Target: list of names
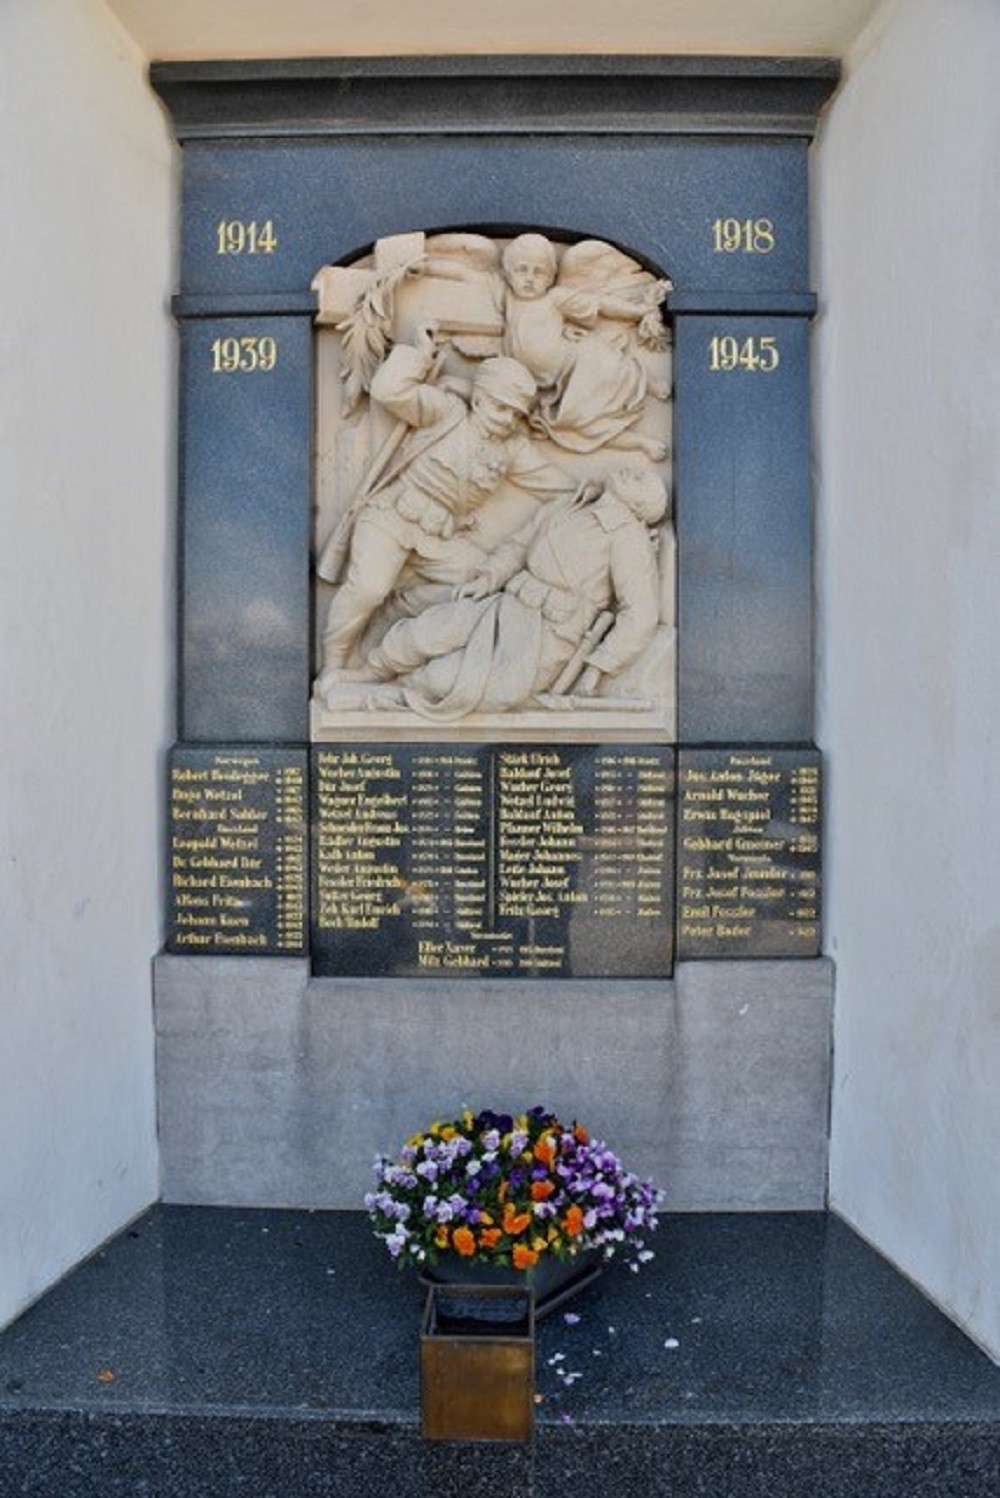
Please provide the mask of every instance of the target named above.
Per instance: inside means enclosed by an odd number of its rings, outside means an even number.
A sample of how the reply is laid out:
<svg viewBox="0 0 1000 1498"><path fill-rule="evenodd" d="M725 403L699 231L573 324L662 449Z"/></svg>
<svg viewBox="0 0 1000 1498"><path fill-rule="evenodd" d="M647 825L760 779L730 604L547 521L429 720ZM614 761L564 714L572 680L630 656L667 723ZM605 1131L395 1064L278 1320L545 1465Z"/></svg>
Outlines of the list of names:
<svg viewBox="0 0 1000 1498"><path fill-rule="evenodd" d="M318 897L315 919L319 926L332 931L377 932L387 915L398 913L406 889L403 856L410 829L409 798L401 769L394 763L393 754L349 749L318 754L314 765L317 827L314 851Z"/></svg>
<svg viewBox="0 0 1000 1498"><path fill-rule="evenodd" d="M416 744L323 748L314 750L315 857L313 953L317 972L366 974L511 975L666 974L672 962L673 751L659 746L477 746ZM635 941L636 922L646 927L650 937Z"/></svg>
<svg viewBox="0 0 1000 1498"><path fill-rule="evenodd" d="M306 950L306 756L297 750L179 746L172 751L169 775L169 951L190 954L292 954Z"/></svg>
<svg viewBox="0 0 1000 1498"><path fill-rule="evenodd" d="M679 761L678 945L680 957L774 957L818 955L820 939L819 913L820 759L814 750L681 750Z"/></svg>

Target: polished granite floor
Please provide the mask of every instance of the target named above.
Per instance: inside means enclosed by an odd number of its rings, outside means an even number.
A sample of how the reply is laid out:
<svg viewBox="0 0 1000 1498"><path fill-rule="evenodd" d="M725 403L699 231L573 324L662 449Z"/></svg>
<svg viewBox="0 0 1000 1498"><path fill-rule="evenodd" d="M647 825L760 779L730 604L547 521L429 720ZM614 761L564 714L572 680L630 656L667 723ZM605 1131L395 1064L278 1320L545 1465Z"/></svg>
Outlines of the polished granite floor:
<svg viewBox="0 0 1000 1498"><path fill-rule="evenodd" d="M611 1460L615 1432L630 1431L629 1454L642 1447L642 1431L693 1432L707 1451L714 1431L780 1445L784 1433L818 1431L836 1442L849 1430L877 1430L893 1451L907 1428L939 1443L973 1438L967 1486L914 1486L912 1493L1000 1494L995 1441L1000 1430L1000 1370L897 1273L838 1220L818 1214L668 1216L657 1236L655 1258L635 1275L620 1265L538 1326L538 1436L576 1433ZM18 1434L35 1439L43 1421L71 1414L93 1431L143 1417L206 1420L289 1422L301 1433L304 1422L367 1437L415 1439L419 1417L418 1338L421 1298L414 1277L396 1270L359 1214L158 1206L65 1280L0 1337L0 1434L7 1423L9 1473L17 1470ZM58 1486L34 1485L28 1476L0 1493L85 1493L87 1486ZM108 1492L175 1492L183 1488L136 1481ZM703 1489L719 1493L767 1491L761 1486ZM302 1492L348 1492L308 1481ZM251 1491L245 1488L188 1487L193 1492ZM654 1491L702 1492L691 1485Z"/></svg>

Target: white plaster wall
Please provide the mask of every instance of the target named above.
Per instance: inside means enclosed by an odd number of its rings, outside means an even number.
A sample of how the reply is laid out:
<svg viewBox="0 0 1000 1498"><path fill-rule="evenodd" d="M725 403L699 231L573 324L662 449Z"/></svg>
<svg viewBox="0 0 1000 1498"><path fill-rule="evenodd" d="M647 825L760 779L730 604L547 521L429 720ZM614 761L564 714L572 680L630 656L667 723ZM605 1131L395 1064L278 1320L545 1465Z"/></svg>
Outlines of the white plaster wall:
<svg viewBox="0 0 1000 1498"><path fill-rule="evenodd" d="M847 82L825 121L818 161L819 280L826 309L818 331L822 742L830 757L828 931L838 968L831 1176L831 1203L996 1356L1000 1356L1000 682L1000 309L997 296L1000 6L993 0L889 0L851 56Z"/></svg>
<svg viewBox="0 0 1000 1498"><path fill-rule="evenodd" d="M544 6L529 0L425 0L408 4L395 0L261 0L107 0L110 6L150 55L158 58L327 56L528 53L711 53L756 54L839 53L874 11L878 0L548 0Z"/></svg>
<svg viewBox="0 0 1000 1498"><path fill-rule="evenodd" d="M168 737L169 460L173 344L164 305L171 278L173 153L137 49L100 0L2 0L0 15L0 667L0 1324L158 1194L149 963L160 941L158 875L159 754Z"/></svg>

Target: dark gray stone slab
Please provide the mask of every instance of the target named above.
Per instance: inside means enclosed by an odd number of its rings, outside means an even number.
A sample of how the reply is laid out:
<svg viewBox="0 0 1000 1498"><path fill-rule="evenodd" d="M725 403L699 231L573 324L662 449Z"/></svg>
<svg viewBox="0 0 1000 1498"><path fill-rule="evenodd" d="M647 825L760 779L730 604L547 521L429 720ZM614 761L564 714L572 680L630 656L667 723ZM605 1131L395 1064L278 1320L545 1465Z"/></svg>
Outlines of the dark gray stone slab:
<svg viewBox="0 0 1000 1498"><path fill-rule="evenodd" d="M307 317L210 319L183 325L181 349L180 675L179 680L179 736L190 742L294 742L306 739L309 680L309 530L311 521L312 329Z"/></svg>
<svg viewBox="0 0 1000 1498"><path fill-rule="evenodd" d="M997 1490L1000 1372L908 1283L842 1224L819 1214L666 1218L658 1236L656 1257L637 1276L615 1266L575 1301L573 1325L557 1313L538 1328L536 1435L522 1447L420 1443L418 1432L418 1335L421 1301L414 1279L397 1272L358 1214L269 1213L156 1207L0 1336L0 1461L5 1493L71 1498L94 1495L324 1495L353 1498L379 1486L405 1497L462 1491L497 1498L563 1498L568 1491L609 1498L622 1492L775 1498L993 1498Z"/></svg>
<svg viewBox="0 0 1000 1498"><path fill-rule="evenodd" d="M808 325L802 318L678 316L676 323L676 507L679 557L679 736L682 743L804 742L812 738L812 548Z"/></svg>
<svg viewBox="0 0 1000 1498"><path fill-rule="evenodd" d="M457 1492L472 1498L555 1498L582 1491L589 1498L619 1498L623 1490L675 1498L776 1498L959 1498L996 1498L995 1424L837 1427L760 1426L692 1429L654 1426L540 1428L530 1446L422 1442L415 1431L369 1421L360 1431L308 1417L258 1418L243 1415L153 1414L93 1415L55 1411L0 1416L0 1458L14 1494L36 1498L92 1498L97 1491L112 1498L286 1498L303 1493L323 1498L369 1498L373 1491L391 1492L399 1498L437 1498Z"/></svg>
<svg viewBox="0 0 1000 1498"><path fill-rule="evenodd" d="M177 294L172 298L171 309L178 320L248 316L253 315L276 316L314 315L318 309L318 295L310 290L288 292L276 291L260 293L251 292L231 294L224 292L206 296Z"/></svg>
<svg viewBox="0 0 1000 1498"><path fill-rule="evenodd" d="M178 135L183 141L205 135L281 135L364 132L433 133L506 130L561 133L579 128L619 132L668 131L707 133L743 131L812 136L819 113L840 76L839 62L829 58L609 56L503 56L295 59L291 60L152 64L151 82L169 106Z"/></svg>
<svg viewBox="0 0 1000 1498"><path fill-rule="evenodd" d="M606 138L586 133L571 137L357 138L298 141L192 142L184 148L181 289L185 295L304 294L320 266L357 257L378 238L409 230L476 226L497 234L544 226L557 235L605 238L671 278L678 293L747 294L752 311L760 295L809 291L807 144L802 140ZM767 253L721 250L714 224L729 219L769 221L774 239ZM271 223L277 243L271 253L219 254L219 224Z"/></svg>

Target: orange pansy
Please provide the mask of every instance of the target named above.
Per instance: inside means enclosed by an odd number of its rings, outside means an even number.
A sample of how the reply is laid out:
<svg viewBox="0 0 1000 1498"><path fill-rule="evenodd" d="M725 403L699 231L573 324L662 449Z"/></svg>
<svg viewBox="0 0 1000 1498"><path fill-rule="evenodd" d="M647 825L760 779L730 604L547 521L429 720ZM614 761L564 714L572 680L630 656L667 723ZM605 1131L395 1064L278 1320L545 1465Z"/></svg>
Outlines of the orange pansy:
<svg viewBox="0 0 1000 1498"><path fill-rule="evenodd" d="M512 1259L514 1267L518 1269L528 1269L538 1262L538 1253L522 1244L517 1244L513 1250Z"/></svg>
<svg viewBox="0 0 1000 1498"><path fill-rule="evenodd" d="M530 1213L518 1213L513 1203L506 1203L503 1219L503 1227L505 1232L512 1236L516 1236L522 1232L531 1224L532 1218Z"/></svg>
<svg viewBox="0 0 1000 1498"><path fill-rule="evenodd" d="M539 1162L548 1165L555 1159L556 1149L550 1137L544 1136L535 1143L533 1154Z"/></svg>
<svg viewBox="0 0 1000 1498"><path fill-rule="evenodd" d="M501 1229L494 1227L482 1229L480 1236L482 1245L487 1249L493 1249L499 1240L503 1235Z"/></svg>
<svg viewBox="0 0 1000 1498"><path fill-rule="evenodd" d="M454 1230L452 1237L452 1245L461 1256L470 1256L474 1254L476 1249L475 1237L468 1227L463 1226Z"/></svg>
<svg viewBox="0 0 1000 1498"><path fill-rule="evenodd" d="M555 1189L555 1184L549 1180L543 1180L541 1181L533 1182L531 1188L531 1194L532 1200L538 1202L547 1200L551 1196Z"/></svg>
<svg viewBox="0 0 1000 1498"><path fill-rule="evenodd" d="M571 1236L579 1235L583 1228L583 1211L578 1205L572 1205L567 1211L564 1220L564 1228L567 1234Z"/></svg>

